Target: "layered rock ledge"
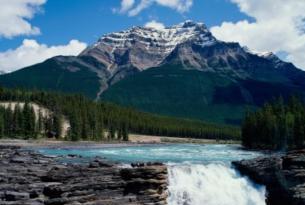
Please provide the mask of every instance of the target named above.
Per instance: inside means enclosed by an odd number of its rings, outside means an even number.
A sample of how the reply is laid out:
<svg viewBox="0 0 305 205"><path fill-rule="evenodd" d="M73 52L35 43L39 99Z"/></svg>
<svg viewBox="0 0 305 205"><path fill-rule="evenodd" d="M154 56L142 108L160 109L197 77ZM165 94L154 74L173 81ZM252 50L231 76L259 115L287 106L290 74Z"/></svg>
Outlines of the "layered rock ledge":
<svg viewBox="0 0 305 205"><path fill-rule="evenodd" d="M299 150L297 151L291 151L284 155L275 155L268 157L249 160L244 160L236 162L233 162L233 165L244 175L248 176L257 183L266 185L267 191L268 192L267 199L267 205L305 205L305 150Z"/></svg>
<svg viewBox="0 0 305 205"><path fill-rule="evenodd" d="M123 168L99 158L94 159L90 162L82 164L68 163L59 163L58 159L42 155L33 151L27 150L23 150L15 146L0 146L0 204L3 205L120 205L157 204L162 205L166 204L167 192L167 169L165 165L157 163L137 164L133 164L133 168Z"/></svg>

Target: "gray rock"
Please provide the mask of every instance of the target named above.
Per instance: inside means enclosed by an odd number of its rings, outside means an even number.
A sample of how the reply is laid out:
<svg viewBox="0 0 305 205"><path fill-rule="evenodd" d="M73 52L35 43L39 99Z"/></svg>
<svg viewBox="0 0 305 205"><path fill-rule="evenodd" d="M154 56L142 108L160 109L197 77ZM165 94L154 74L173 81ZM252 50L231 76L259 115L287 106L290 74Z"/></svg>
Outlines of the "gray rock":
<svg viewBox="0 0 305 205"><path fill-rule="evenodd" d="M248 176L252 179L258 183L266 185L268 193L267 200L267 205L280 205L284 204L295 205L305 205L305 150L296 150L288 153L284 155L273 155L269 157L253 159L254 160L244 160L237 162L233 162L233 165L243 174Z"/></svg>
<svg viewBox="0 0 305 205"><path fill-rule="evenodd" d="M12 201L25 200L30 198L30 197L29 193L22 192L6 191L4 195L5 200L8 201Z"/></svg>
<svg viewBox="0 0 305 205"><path fill-rule="evenodd" d="M6 147L0 146L0 182L0 204L7 205L58 205L62 204L73 205L84 204L89 205L100 204L119 205L124 204L128 205L145 204L166 204L167 190L167 169L165 165L152 163L138 163L132 168L122 168L113 163L108 162L98 157L88 164L60 164L55 160L58 158L50 158L31 151L21 150L17 147Z"/></svg>

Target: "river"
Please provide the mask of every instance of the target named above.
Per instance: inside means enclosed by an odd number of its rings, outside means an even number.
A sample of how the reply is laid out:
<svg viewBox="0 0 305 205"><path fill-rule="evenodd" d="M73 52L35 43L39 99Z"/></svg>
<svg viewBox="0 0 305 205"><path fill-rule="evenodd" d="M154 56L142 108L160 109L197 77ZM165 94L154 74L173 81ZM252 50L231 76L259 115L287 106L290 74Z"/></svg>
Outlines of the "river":
<svg viewBox="0 0 305 205"><path fill-rule="evenodd" d="M266 192L265 187L255 184L245 177L243 177L231 166L231 162L236 160L256 158L263 155L262 153L242 150L240 146L236 145L217 145L213 144L209 145L187 144L161 144L159 145L126 146L99 148L59 148L40 148L39 151L45 154L52 155L60 155L77 154L83 156L84 159L98 156L105 157L109 160L119 162L124 166L132 162L146 162L150 161L165 162L168 166L168 180L169 184L168 189L169 193L168 202L169 205L265 205Z"/></svg>

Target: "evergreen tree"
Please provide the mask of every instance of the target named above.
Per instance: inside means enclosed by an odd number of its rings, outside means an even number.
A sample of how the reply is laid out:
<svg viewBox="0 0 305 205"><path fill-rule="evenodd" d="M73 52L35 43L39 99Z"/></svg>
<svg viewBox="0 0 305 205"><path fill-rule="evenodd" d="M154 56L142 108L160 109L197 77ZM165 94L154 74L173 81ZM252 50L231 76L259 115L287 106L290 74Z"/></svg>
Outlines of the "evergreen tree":
<svg viewBox="0 0 305 205"><path fill-rule="evenodd" d="M305 103L298 98L292 97L289 101L289 103L285 105L282 98L280 98L275 102L271 104L267 104L259 110L253 113L247 113L242 126L242 141L244 146L251 148L285 149L300 148L304 147L305 133Z"/></svg>
<svg viewBox="0 0 305 205"><path fill-rule="evenodd" d="M23 133L24 128L22 127L24 126L22 110L20 104L16 104L14 108L13 117L13 132L15 133L15 137L21 137Z"/></svg>
<svg viewBox="0 0 305 205"><path fill-rule="evenodd" d="M4 120L6 119L4 119L5 109L2 107L0 107L0 138L6 137L5 136L5 124Z"/></svg>
<svg viewBox="0 0 305 205"><path fill-rule="evenodd" d="M9 105L8 108L5 109L4 118L4 135L7 137L14 137L13 128L13 111L11 105Z"/></svg>
<svg viewBox="0 0 305 205"><path fill-rule="evenodd" d="M118 138L124 138L124 133L132 132L141 134L162 135L199 138L230 139L240 139L240 131L238 127L214 125L203 122L191 120L179 119L161 116L141 112L128 108L123 108L112 104L101 102L96 102L88 99L80 95L66 95L55 93L35 91L29 91L14 89L1 89L0 94L0 101L11 102L18 102L22 103L27 102L24 109L22 108L21 118L22 123L17 122L18 114L7 109L4 115L4 135L8 137L14 137L18 136L19 125L22 124L20 132L22 137L35 137L35 132L41 134L49 136L53 136L55 127L56 120L49 116L41 116L38 111L37 117L37 121L33 120L34 118L29 109L30 102L49 109L53 113L59 113L69 120L71 125L69 132L69 139L78 140L83 138L92 139L103 139L104 135L104 130L111 130L111 134L110 138L115 139L116 134ZM123 128L123 124L126 124L126 129ZM35 127L33 136L33 127Z"/></svg>
<svg viewBox="0 0 305 205"><path fill-rule="evenodd" d="M44 125L45 120L43 116L42 111L43 110L39 109L38 114L37 127L37 131L39 135L45 135L46 133Z"/></svg>
<svg viewBox="0 0 305 205"><path fill-rule="evenodd" d="M77 115L76 111L75 110L71 116L70 121L71 126L69 134L71 136L69 136L72 141L77 141L81 139L82 130L81 127L81 122L80 115Z"/></svg>
<svg viewBox="0 0 305 205"><path fill-rule="evenodd" d="M108 138L112 140L114 140L115 139L116 131L113 124L111 124L109 130L109 137Z"/></svg>
<svg viewBox="0 0 305 205"><path fill-rule="evenodd" d="M127 124L125 122L123 125L122 136L124 141L128 141L129 140L129 136Z"/></svg>
<svg viewBox="0 0 305 205"><path fill-rule="evenodd" d="M27 139L32 138L36 138L35 127L36 122L34 109L33 108L27 101L24 105L23 112L24 132L23 130L24 136L24 138Z"/></svg>
<svg viewBox="0 0 305 205"><path fill-rule="evenodd" d="M58 140L62 135L62 130L63 120L61 115L57 113L55 113L53 117L53 131L55 134L55 136Z"/></svg>

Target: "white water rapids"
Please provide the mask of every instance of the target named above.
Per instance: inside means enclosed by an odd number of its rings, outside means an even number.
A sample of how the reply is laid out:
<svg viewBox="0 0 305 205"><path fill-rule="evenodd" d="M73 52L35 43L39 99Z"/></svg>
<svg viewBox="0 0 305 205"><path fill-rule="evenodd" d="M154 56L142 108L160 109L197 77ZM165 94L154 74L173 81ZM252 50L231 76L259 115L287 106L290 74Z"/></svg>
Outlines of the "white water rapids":
<svg viewBox="0 0 305 205"><path fill-rule="evenodd" d="M250 182L247 178L239 176L238 173L231 168L227 166L219 164L211 164L205 165L194 164L190 165L172 165L168 167L169 181L168 189L169 193L168 202L169 205L265 205L265 198L266 192L264 186L256 186Z"/></svg>
<svg viewBox="0 0 305 205"><path fill-rule="evenodd" d="M55 149L49 148L43 149L39 149L40 152L51 155L62 155L75 154L83 156L83 159L99 156L122 163L122 167L130 167L130 162L151 162L155 161L167 163L168 167L168 183L169 181L168 191L169 195L168 200L168 205L265 205L265 198L266 192L264 186L259 186L254 184L245 177L240 176L234 169L230 167L232 161L255 158L263 155L262 153L240 149L241 147L237 145L207 145L185 144L163 144L159 145L123 146L122 147L92 148Z"/></svg>

